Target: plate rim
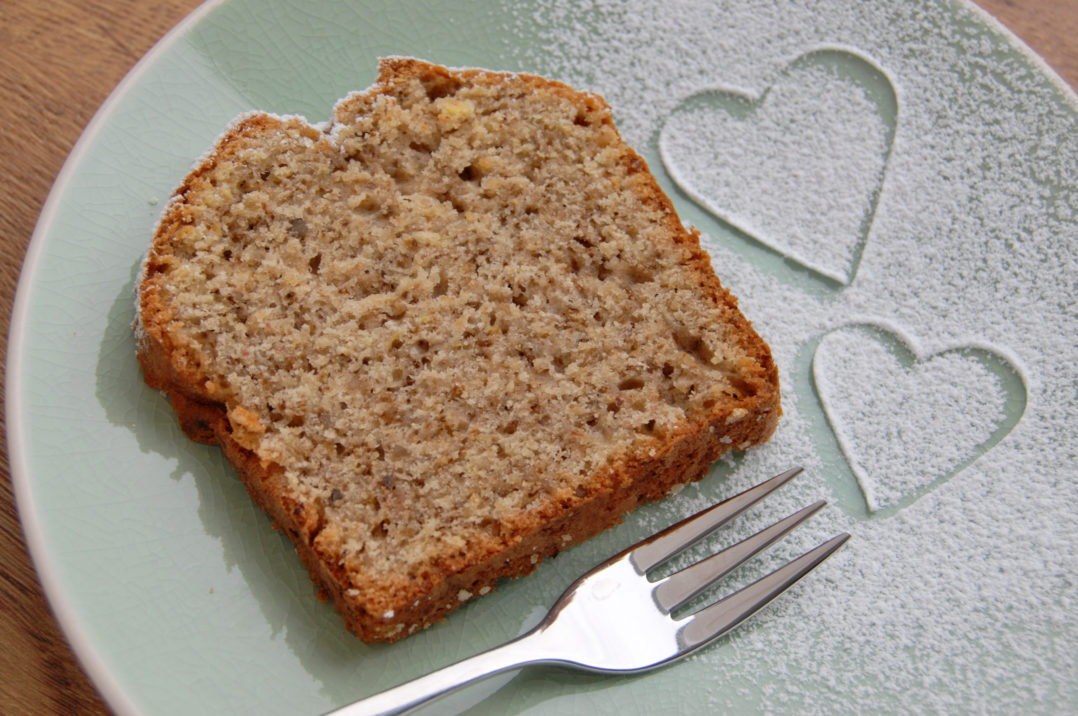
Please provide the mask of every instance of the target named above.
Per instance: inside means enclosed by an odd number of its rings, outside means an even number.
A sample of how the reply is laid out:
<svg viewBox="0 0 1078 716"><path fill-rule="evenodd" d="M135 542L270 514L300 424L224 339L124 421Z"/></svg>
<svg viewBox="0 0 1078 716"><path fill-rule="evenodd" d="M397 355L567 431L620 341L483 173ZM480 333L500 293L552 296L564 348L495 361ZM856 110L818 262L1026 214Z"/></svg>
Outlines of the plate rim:
<svg viewBox="0 0 1078 716"><path fill-rule="evenodd" d="M21 417L25 413L24 380L25 345L29 328L30 298L53 224L64 196L83 159L126 95L155 62L207 16L229 0L205 0L166 32L127 72L94 113L70 151L55 178L39 213L22 261L11 311L5 360L4 405L6 447L16 512L36 576L50 610L76 659L108 707L121 716L135 715L143 712L109 666L78 616L76 607L67 597L44 535L34 494L26 447L26 437Z"/></svg>
<svg viewBox="0 0 1078 716"><path fill-rule="evenodd" d="M989 28L1001 35L1004 40L1014 49L1022 54L1041 74L1047 78L1075 112L1078 112L1078 87L1073 87L1039 54L1011 29L1000 20L972 0L956 0L956 6L963 7Z"/></svg>

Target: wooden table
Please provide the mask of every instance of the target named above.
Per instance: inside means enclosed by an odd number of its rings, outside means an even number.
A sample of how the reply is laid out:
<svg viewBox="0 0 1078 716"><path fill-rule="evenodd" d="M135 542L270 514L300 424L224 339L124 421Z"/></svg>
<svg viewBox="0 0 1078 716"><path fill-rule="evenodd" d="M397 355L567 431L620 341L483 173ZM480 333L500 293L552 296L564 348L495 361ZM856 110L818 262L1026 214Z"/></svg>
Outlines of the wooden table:
<svg viewBox="0 0 1078 716"><path fill-rule="evenodd" d="M10 311L22 258L46 195L65 158L92 115L120 79L159 38L198 4L198 0L100 0L94 3L71 0L0 0L0 115L3 182L0 201L0 345L6 347ZM0 460L0 714L104 714L108 711L82 671L52 617L28 557L14 506L6 450ZM1078 3L1073 0L979 0L982 5L1038 52L1073 87L1078 87Z"/></svg>

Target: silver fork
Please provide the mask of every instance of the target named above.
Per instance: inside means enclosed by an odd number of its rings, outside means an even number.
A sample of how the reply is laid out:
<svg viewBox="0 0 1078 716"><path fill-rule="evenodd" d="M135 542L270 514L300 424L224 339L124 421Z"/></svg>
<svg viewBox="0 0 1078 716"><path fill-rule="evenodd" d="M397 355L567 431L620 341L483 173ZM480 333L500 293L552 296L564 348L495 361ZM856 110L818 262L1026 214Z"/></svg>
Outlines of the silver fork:
<svg viewBox="0 0 1078 716"><path fill-rule="evenodd" d="M646 574L697 542L799 474L802 468L794 468L701 512L641 542L601 564L571 584L538 626L515 640L332 712L332 716L370 716L402 713L476 681L530 664L552 664L601 673L636 673L660 667L700 649L740 624L826 559L850 537L847 533L838 535L747 586L683 618L675 619L671 613L812 515L827 503L820 500L734 545L660 580L650 581Z"/></svg>

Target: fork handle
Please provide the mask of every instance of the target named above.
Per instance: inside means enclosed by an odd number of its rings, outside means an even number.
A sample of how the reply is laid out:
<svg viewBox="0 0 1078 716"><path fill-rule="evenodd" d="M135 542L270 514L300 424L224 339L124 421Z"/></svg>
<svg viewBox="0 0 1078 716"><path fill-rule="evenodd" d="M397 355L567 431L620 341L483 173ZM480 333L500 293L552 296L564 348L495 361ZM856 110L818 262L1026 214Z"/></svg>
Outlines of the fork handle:
<svg viewBox="0 0 1078 716"><path fill-rule="evenodd" d="M431 673L348 705L331 712L325 716L386 716L403 713L449 693L464 686L503 672L515 669L529 664L550 663L557 659L544 657L543 632L540 628L502 645L442 668Z"/></svg>

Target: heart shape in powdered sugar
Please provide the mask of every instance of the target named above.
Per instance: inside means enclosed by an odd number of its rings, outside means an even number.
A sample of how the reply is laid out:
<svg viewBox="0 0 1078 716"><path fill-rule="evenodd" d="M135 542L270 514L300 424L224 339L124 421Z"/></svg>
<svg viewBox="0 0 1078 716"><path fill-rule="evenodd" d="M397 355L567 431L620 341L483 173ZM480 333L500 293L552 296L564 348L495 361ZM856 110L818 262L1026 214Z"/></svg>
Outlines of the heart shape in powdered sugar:
<svg viewBox="0 0 1078 716"><path fill-rule="evenodd" d="M852 50L827 48L808 52L788 64L759 96L729 88L700 91L681 102L666 120L657 140L663 165L676 185L697 204L753 239L831 281L848 286L856 273L878 203L897 120L897 102L894 87L882 69Z"/></svg>
<svg viewBox="0 0 1078 716"><path fill-rule="evenodd" d="M815 389L839 447L861 489L869 514L888 515L914 502L955 475L1002 439L1020 419L1026 404L1027 392L1021 372L996 349L983 346L960 346L925 354L895 328L869 324L851 324L829 332L819 341L813 357L812 374Z"/></svg>

